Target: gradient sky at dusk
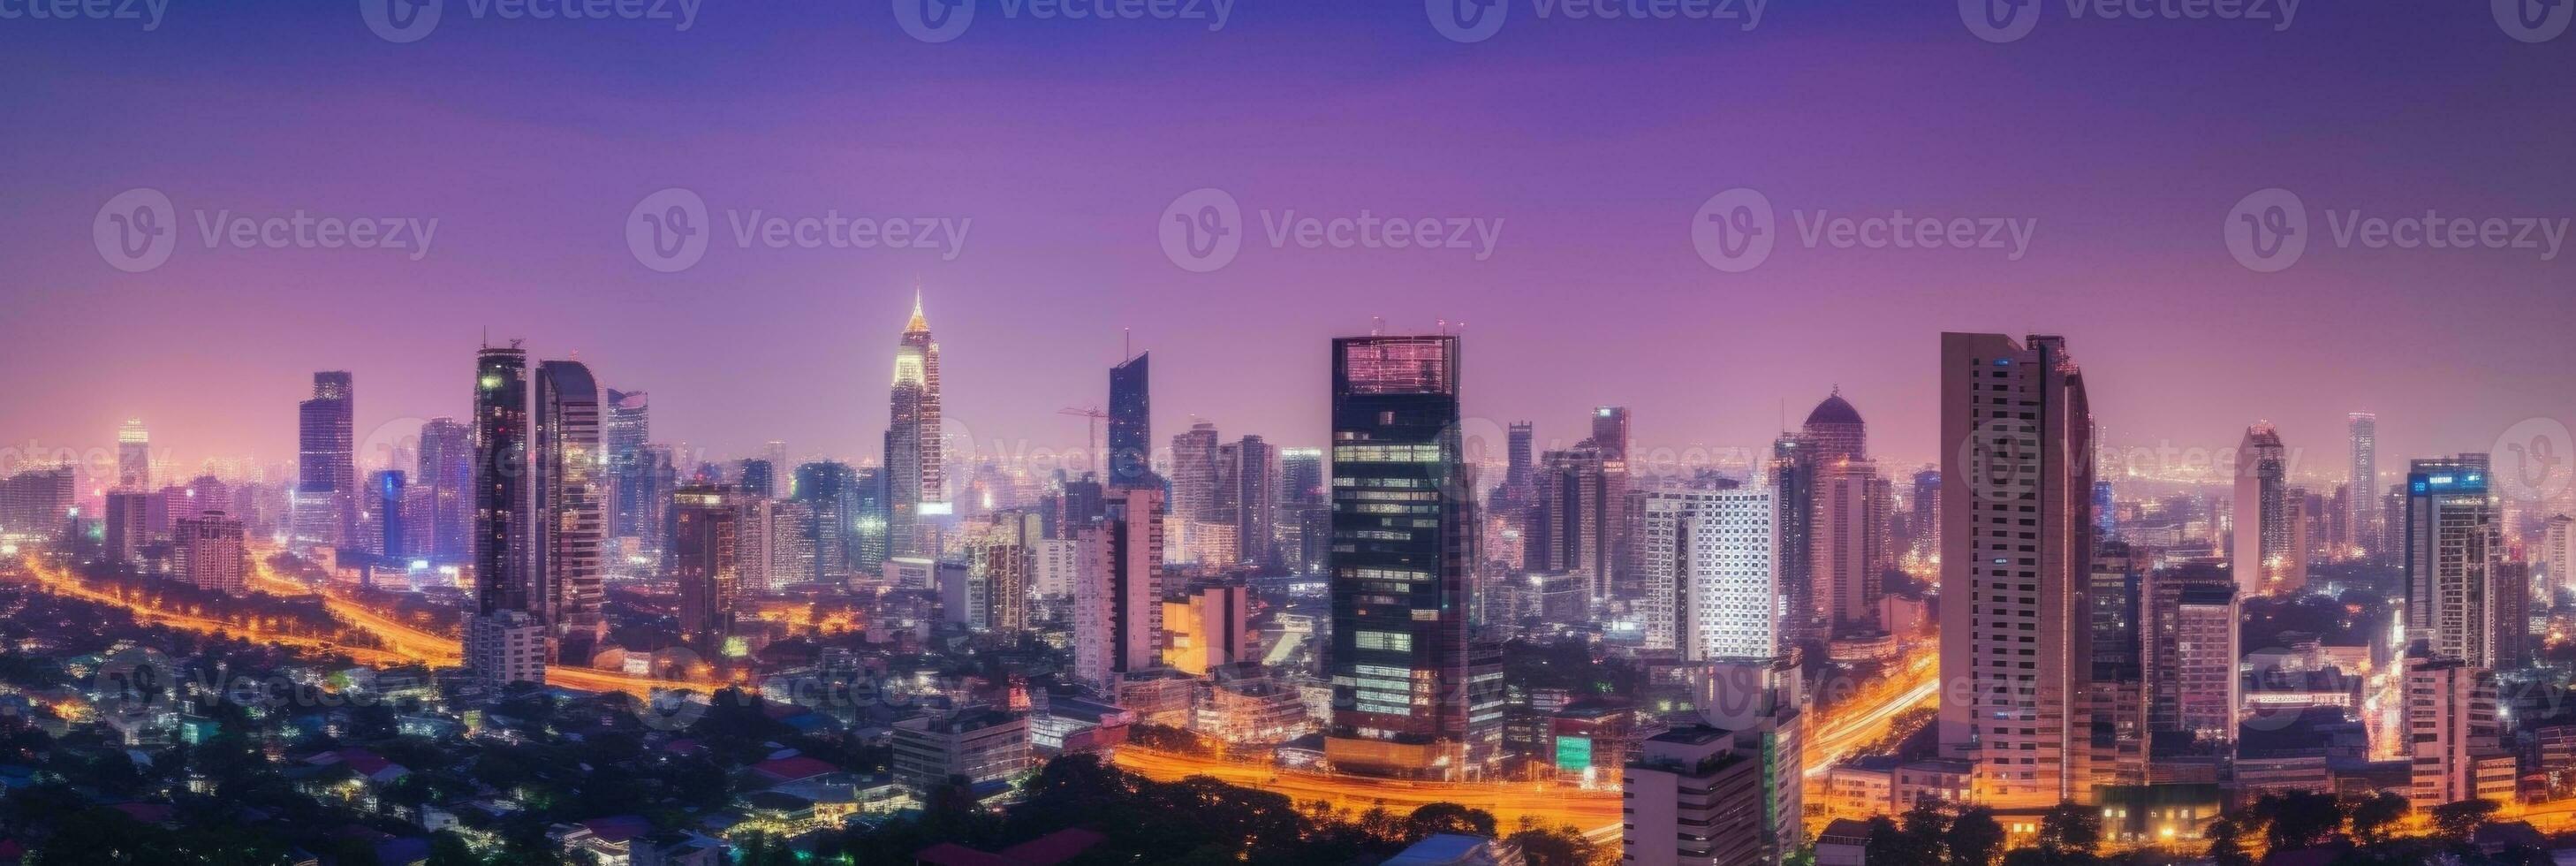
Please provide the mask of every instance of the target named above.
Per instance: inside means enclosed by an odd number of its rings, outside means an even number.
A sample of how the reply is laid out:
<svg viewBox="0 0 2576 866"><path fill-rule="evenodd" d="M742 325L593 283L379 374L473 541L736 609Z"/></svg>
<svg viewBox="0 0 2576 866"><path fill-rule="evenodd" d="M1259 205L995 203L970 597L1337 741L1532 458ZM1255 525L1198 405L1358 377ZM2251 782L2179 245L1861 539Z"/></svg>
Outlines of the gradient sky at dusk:
<svg viewBox="0 0 2576 866"><path fill-rule="evenodd" d="M1875 451L1909 462L1933 459L1937 334L1945 330L2067 334L2112 441L2232 447L2246 423L2268 418L2320 468L2340 466L2344 412L2378 411L2385 469L2431 451L2485 450L2517 420L2576 416L2576 252L2335 249L2318 240L2290 270L2259 275L2235 263L2219 237L2239 197L2273 185L2298 192L2322 236L2325 210L2375 215L2576 216L2576 34L2533 45L2506 38L2483 4L2304 4L2286 32L2262 21L2070 20L2056 0L2028 39L1995 45L1971 36L1950 3L1772 3L1751 33L1732 23L1540 19L1525 0L1490 42L1451 43L1410 0L1238 0L1227 24L1007 19L990 0L962 39L927 45L899 30L887 2L705 2L694 25L474 19L454 0L435 34L400 46L371 35L354 2L175 3L157 31L124 22L0 20L0 364L0 445L94 448L137 415L184 468L209 455L292 456L295 410L317 368L355 372L361 432L395 419L464 414L477 339L523 337L538 358L578 353L608 386L651 391L656 438L739 456L776 437L796 453L875 458L894 346L917 280L942 347L948 414L977 438L1079 446L1084 424L1055 410L1100 403L1124 327L1154 356L1157 442L1197 417L1296 446L1323 441L1328 336L1465 321L1469 414L1538 423L1542 440L1576 438L1593 403L1630 404L1641 444L1757 447L1837 385L1872 421ZM625 248L623 220L644 195L671 185L697 190L714 210L968 217L973 231L953 262L919 251L715 249L681 274L648 271ZM1694 254L1688 224L1703 199L1739 185L1764 192L1790 231L1793 210L2036 219L2031 252L1781 249L1749 274L1718 273ZM1259 211L1503 219L1491 259L1450 251L1272 249L1257 238L1224 270L1191 274L1166 259L1154 233L1167 203L1201 186L1232 192L1257 234ZM208 250L195 241L195 210L288 214L437 217L425 259L380 251ZM135 186L167 193L186 237L167 264L143 274L110 269L90 240L101 203Z"/></svg>

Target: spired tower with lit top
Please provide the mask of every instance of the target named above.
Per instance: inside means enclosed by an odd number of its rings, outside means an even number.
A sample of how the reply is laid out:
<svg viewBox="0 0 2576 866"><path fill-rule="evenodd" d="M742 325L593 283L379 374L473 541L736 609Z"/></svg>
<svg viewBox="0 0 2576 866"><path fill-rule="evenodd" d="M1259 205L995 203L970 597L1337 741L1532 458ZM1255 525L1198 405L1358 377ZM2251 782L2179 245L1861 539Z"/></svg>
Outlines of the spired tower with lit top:
<svg viewBox="0 0 2576 866"><path fill-rule="evenodd" d="M927 323L918 289L913 312L897 346L890 402L890 423L885 435L884 458L888 496L888 536L895 555L919 556L929 547L920 518L951 513L944 489L939 349Z"/></svg>

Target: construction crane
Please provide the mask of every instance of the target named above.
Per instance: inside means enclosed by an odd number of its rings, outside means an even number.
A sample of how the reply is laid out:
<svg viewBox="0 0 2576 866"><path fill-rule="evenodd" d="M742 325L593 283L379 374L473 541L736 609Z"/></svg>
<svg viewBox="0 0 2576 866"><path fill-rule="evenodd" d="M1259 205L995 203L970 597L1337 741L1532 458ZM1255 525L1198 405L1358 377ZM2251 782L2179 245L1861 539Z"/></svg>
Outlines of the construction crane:
<svg viewBox="0 0 2576 866"><path fill-rule="evenodd" d="M1078 416L1087 418L1087 455L1094 463L1099 462L1098 423L1109 416L1098 407L1067 407L1059 410L1057 414L1071 416Z"/></svg>

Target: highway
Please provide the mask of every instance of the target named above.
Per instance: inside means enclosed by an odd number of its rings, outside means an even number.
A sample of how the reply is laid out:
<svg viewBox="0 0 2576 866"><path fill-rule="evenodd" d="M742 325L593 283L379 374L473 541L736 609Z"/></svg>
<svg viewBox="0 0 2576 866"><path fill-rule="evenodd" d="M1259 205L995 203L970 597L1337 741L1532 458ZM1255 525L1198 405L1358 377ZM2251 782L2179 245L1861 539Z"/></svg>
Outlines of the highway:
<svg viewBox="0 0 2576 866"><path fill-rule="evenodd" d="M373 608L328 585L320 590L326 611L352 628L372 635L385 645L383 649L348 647L326 639L261 630L181 612L143 606L141 601L91 587L65 568L52 566L31 554L24 559L31 575L53 592L131 611L138 620L204 633L239 636L251 640L318 651L342 653L363 664L380 667L421 662L435 667L455 666L463 662L458 636L414 626ZM646 698L656 689L707 688L710 683L656 679L585 668L548 666L549 685L594 692L620 691ZM266 550L253 553L250 582L262 592L279 595L311 595L318 590L276 573L266 562Z"/></svg>
<svg viewBox="0 0 2576 866"><path fill-rule="evenodd" d="M1938 670L1937 641L1922 641L1894 675L1869 682L1860 694L1842 703L1831 716L1822 719L1810 729L1805 750L1807 777L1821 777L1829 768L1888 735L1895 717L1912 708L1937 706Z"/></svg>
<svg viewBox="0 0 2576 866"><path fill-rule="evenodd" d="M1231 784L1283 794L1300 804L1322 799L1355 813L1381 805L1400 816L1429 803L1450 802L1491 812L1507 833L1526 814L1544 825L1570 825L1598 840L1617 838L1622 798L1616 789L1587 791L1549 782L1415 782L1278 770L1274 766L1160 751L1129 744L1117 748L1115 762L1122 768L1159 781L1174 781L1194 775L1210 776Z"/></svg>

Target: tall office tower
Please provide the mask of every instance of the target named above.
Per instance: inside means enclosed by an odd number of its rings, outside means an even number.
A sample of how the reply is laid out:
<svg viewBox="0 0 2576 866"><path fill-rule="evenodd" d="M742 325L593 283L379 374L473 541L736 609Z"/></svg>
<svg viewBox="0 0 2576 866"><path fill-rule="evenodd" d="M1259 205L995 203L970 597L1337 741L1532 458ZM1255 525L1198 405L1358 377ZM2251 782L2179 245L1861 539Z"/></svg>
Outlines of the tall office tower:
<svg viewBox="0 0 2576 866"><path fill-rule="evenodd" d="M740 580L739 561L740 502L733 488L726 486L689 485L673 492L672 573L679 590L680 628L685 644L707 658L722 655L730 629Z"/></svg>
<svg viewBox="0 0 2576 866"><path fill-rule="evenodd" d="M1954 696L1967 689L1967 700L1943 700L1937 722L1943 754L1973 762L1972 800L2001 809L2042 808L2084 796L2063 767L2084 744L2070 708L2087 689L2092 652L2082 584L2093 564L2091 505L2093 428L2083 377L2059 336L2032 336L2025 345L2002 335L1945 333L1942 338L1942 598L1941 621L1941 676Z"/></svg>
<svg viewBox="0 0 2576 866"><path fill-rule="evenodd" d="M2380 489L2376 475L2376 419L2373 413L2358 412L2348 415L2351 461L2348 483L2351 494L2347 531L2348 550L2338 552L2338 558L2376 553L2379 523L2382 518L2378 498L2372 493Z"/></svg>
<svg viewBox="0 0 2576 866"><path fill-rule="evenodd" d="M1579 575L1594 605L1607 602L1618 561L1614 538L1620 532L1626 492L1624 470L1601 446L1588 441L1571 449L1544 452L1538 472L1537 502L1526 528L1524 561L1528 570Z"/></svg>
<svg viewBox="0 0 2576 866"><path fill-rule="evenodd" d="M1237 442L1221 446L1219 450L1219 511L1233 524L1238 562L1267 567L1276 562L1272 548L1278 525L1278 468L1275 449L1257 435L1247 435Z"/></svg>
<svg viewBox="0 0 2576 866"><path fill-rule="evenodd" d="M779 467L765 458L750 458L737 461L737 487L746 497L767 498L775 496L776 478Z"/></svg>
<svg viewBox="0 0 2576 866"><path fill-rule="evenodd" d="M535 376L534 518L539 529L534 538L531 591L540 604L539 617L551 627L563 660L585 663L606 633L603 553L606 540L606 508L601 472L605 459L599 388L587 367L576 361L547 361L540 364Z"/></svg>
<svg viewBox="0 0 2576 866"><path fill-rule="evenodd" d="M1027 630L1030 623L1029 609L1041 543L1045 540L1041 515L1037 511L1015 509L996 512L976 532L969 544L962 619L972 631L1011 634Z"/></svg>
<svg viewBox="0 0 2576 866"><path fill-rule="evenodd" d="M1767 836L1764 793L1768 782L1761 761L1738 750L1736 733L1706 726L1673 729L1644 740L1637 757L1622 770L1623 814L1620 863L1638 866L1751 866L1775 862L1775 849L1761 843Z"/></svg>
<svg viewBox="0 0 2576 866"><path fill-rule="evenodd" d="M437 541L434 522L437 502L434 491L430 487L409 483L407 478L398 508L402 536L401 549L404 556L414 561L425 561L436 555Z"/></svg>
<svg viewBox="0 0 2576 866"><path fill-rule="evenodd" d="M852 533L861 520L856 505L861 486L858 473L845 463L822 461L803 464L796 469L792 493L795 499L808 505L813 516L805 532L814 558L814 580L824 582L846 579L853 574L870 574L875 572L855 565L850 558Z"/></svg>
<svg viewBox="0 0 2576 866"><path fill-rule="evenodd" d="M1124 675L1157 667L1162 637L1161 602L1163 574L1164 508L1162 491L1150 486L1110 492L1102 520L1077 528L1077 539L1083 549L1083 563L1074 588L1075 679L1099 695L1114 696Z"/></svg>
<svg viewBox="0 0 2576 866"><path fill-rule="evenodd" d="M2491 596L2493 600L2490 632L2493 644L2493 666L2500 670L2517 669L2531 664L2530 644L2531 580L2531 562L2515 559L2499 559L2491 564L2492 571Z"/></svg>
<svg viewBox="0 0 2576 866"><path fill-rule="evenodd" d="M2094 527L2098 540L2107 541L2118 537L2119 530L2115 489L2110 480L2096 480L2092 493L2095 522Z"/></svg>
<svg viewBox="0 0 2576 866"><path fill-rule="evenodd" d="M409 490L406 473L398 469L385 469L370 473L366 487L368 491L366 513L368 552L382 560L389 561L414 555L414 551L407 545L409 530L406 520L405 505Z"/></svg>
<svg viewBox="0 0 2576 866"><path fill-rule="evenodd" d="M1186 549L1193 545L1197 525L1219 523L1221 518L1217 490L1219 483L1219 434L1214 423L1198 422L1189 431L1173 436L1170 475L1170 521L1177 529L1174 547Z"/></svg>
<svg viewBox="0 0 2576 866"><path fill-rule="evenodd" d="M351 375L344 371L315 372L312 398L299 403L299 451L298 478L293 505L296 543L308 545L345 545L354 534L357 491L353 433L353 385Z"/></svg>
<svg viewBox="0 0 2576 866"><path fill-rule="evenodd" d="M2537 558L2544 566L2548 583L2557 587L2576 588L2576 517L2559 513L2546 522L2540 554Z"/></svg>
<svg viewBox="0 0 2576 866"><path fill-rule="evenodd" d="M1631 442L1629 409L1621 406L1600 406L1595 408L1591 420L1591 431L1590 442L1601 450L1604 460L1623 462L1628 459Z"/></svg>
<svg viewBox="0 0 2576 866"><path fill-rule="evenodd" d="M104 494L103 536L105 560L114 565L125 566L141 564L142 548L151 540L148 523L151 501L158 494L119 489Z"/></svg>
<svg viewBox="0 0 2576 866"><path fill-rule="evenodd" d="M1643 526L1640 540L1646 593L1639 610L1645 625L1645 649L1676 650L1684 661L1773 658L1783 652L1776 629L1779 604L1777 565L1778 523L1772 491L1758 487L1715 491L1660 490L1642 496Z"/></svg>
<svg viewBox="0 0 2576 866"><path fill-rule="evenodd" d="M917 292L915 308L897 347L890 403L890 422L886 433L883 465L888 477L890 550L893 555L936 555L921 517L948 514L943 475L941 401L938 348L932 337Z"/></svg>
<svg viewBox="0 0 2576 866"><path fill-rule="evenodd" d="M637 516L642 535L635 540L636 560L652 567L666 567L672 514L671 496L683 482L678 462L679 456L673 446L648 443L641 448L640 470L634 482L642 495Z"/></svg>
<svg viewBox="0 0 2576 866"><path fill-rule="evenodd" d="M425 421L421 429L415 482L430 493L431 503L425 519L432 542L423 553L449 560L460 560L472 553L475 458L469 427L446 416Z"/></svg>
<svg viewBox="0 0 2576 866"><path fill-rule="evenodd" d="M1332 629L1325 659L1333 687L1331 724L1325 742L1326 759L1340 771L1382 776L1468 778L1490 774L1500 760L1501 678L1499 655L1470 648L1465 613L1476 608L1471 588L1477 530L1472 469L1464 463L1460 435L1460 354L1455 335L1340 337L1332 342Z"/></svg>
<svg viewBox="0 0 2576 866"><path fill-rule="evenodd" d="M1937 468L1926 468L1913 475L1913 489L1908 517L1909 532L1917 550L1928 556L1939 551L1941 474Z"/></svg>
<svg viewBox="0 0 2576 866"><path fill-rule="evenodd" d="M1702 717L1710 726L1733 733L1737 752L1755 760L1762 773L1762 829L1756 838L1741 840L1743 845L1764 850L1763 863L1781 863L1803 843L1803 791L1806 774L1802 707L1806 704L1798 663L1786 656L1768 659L1717 659L1708 664L1707 690L1699 699Z"/></svg>
<svg viewBox="0 0 2576 866"><path fill-rule="evenodd" d="M530 511L526 352L515 345L506 348L484 347L478 354L474 399L475 449L475 614L489 615L507 611L525 612L543 624L528 578Z"/></svg>
<svg viewBox="0 0 2576 866"><path fill-rule="evenodd" d="M2298 589L2304 582L2304 573L2297 573L2305 557L2296 551L2296 513L2298 508L2288 484L2286 452L2275 429L2267 422L2249 427L2237 454L2234 483L2233 531L2230 555L2235 580L2243 597L2253 597Z"/></svg>
<svg viewBox="0 0 2576 866"><path fill-rule="evenodd" d="M657 497L649 480L650 460L646 452L650 431L650 400L647 392L607 389L603 437L613 492L609 512L609 531L612 538L645 540L654 536L660 528L647 518ZM657 544L643 544L647 550L659 549Z"/></svg>
<svg viewBox="0 0 2576 866"><path fill-rule="evenodd" d="M1507 468L1503 486L1508 490L1525 490L1535 482L1533 456L1534 424L1525 422L1512 422L1507 429Z"/></svg>
<svg viewBox="0 0 2576 866"><path fill-rule="evenodd" d="M239 595L247 592L247 557L242 523L225 516L221 510L206 510L193 517L185 516L174 519L172 578L200 589Z"/></svg>
<svg viewBox="0 0 2576 866"><path fill-rule="evenodd" d="M2410 642L2427 642L2434 657L2460 660L2473 668L2493 669L2497 662L2491 625L2494 621L2493 564L2502 548L2486 471L2474 460L2460 458L2445 460L2415 460L2410 467L2403 516L2405 534L2403 550L2407 590L2407 636Z"/></svg>
<svg viewBox="0 0 2576 866"><path fill-rule="evenodd" d="M1063 481L1055 516L1055 530L1050 537L1065 539L1073 538L1078 529L1101 518L1106 493L1102 485L1092 473L1085 473L1081 479Z"/></svg>
<svg viewBox="0 0 2576 866"><path fill-rule="evenodd" d="M738 592L745 595L755 595L768 592L782 585L776 582L775 522L781 502L754 492L745 492L740 497L736 541L736 567Z"/></svg>
<svg viewBox="0 0 2576 866"><path fill-rule="evenodd" d="M851 476L853 493L848 497L850 514L846 558L852 571L865 574L882 573L884 562L891 556L890 523L890 503L886 472L881 466L855 470Z"/></svg>
<svg viewBox="0 0 2576 866"><path fill-rule="evenodd" d="M1138 354L1111 368L1109 374L1108 429L1105 458L1107 485L1117 489L1143 486L1154 482L1151 466L1150 387L1149 352Z"/></svg>
<svg viewBox="0 0 2576 866"><path fill-rule="evenodd" d="M2239 689L2238 616L2241 590L2227 574L2187 565L2153 572L2144 577L2145 594L2141 605L2148 624L2141 641L2142 665L2147 677L2150 729L2158 731L2189 731L2205 741L2231 742L2235 739Z"/></svg>
<svg viewBox="0 0 2576 866"><path fill-rule="evenodd" d="M2136 669L2142 664L2141 631L2142 576L2130 546L2120 541L2106 541L2097 549L2090 575L2087 595L2090 611L2092 654L2097 679L2105 679L2104 671L2114 669Z"/></svg>
<svg viewBox="0 0 2576 866"><path fill-rule="evenodd" d="M2513 754L2502 745L2496 677L2492 671L2452 658L2430 658L2411 652L2404 658L2406 739L2413 768L2409 800L2419 810L2468 799L2487 798L2500 803L2513 802L2515 769Z"/></svg>
<svg viewBox="0 0 2576 866"><path fill-rule="evenodd" d="M1831 596L1816 584L1813 564L1815 501L1819 470L1816 446L1801 433L1783 435L1774 441L1769 468L1780 530L1779 561L1783 602L1780 627L1782 640L1793 645L1826 638L1824 625L1815 614L1822 600Z"/></svg>
<svg viewBox="0 0 2576 866"><path fill-rule="evenodd" d="M1874 463L1867 457L1865 421L1851 404L1839 396L1838 389L1810 411L1799 432L1812 470L1811 498L1806 503L1787 503L1787 507L1802 507L1807 516L1809 578L1805 581L1813 594L1815 618L1830 625L1832 636L1877 634L1884 628L1880 609L1884 571L1888 563L1884 534L1887 500Z"/></svg>
<svg viewBox="0 0 2576 866"><path fill-rule="evenodd" d="M74 467L65 465L20 471L0 481L0 532L16 535L49 537L61 533L71 525L75 507Z"/></svg>
<svg viewBox="0 0 2576 866"><path fill-rule="evenodd" d="M117 488L130 490L145 490L151 487L150 445L148 432L140 419L129 419L118 431L118 469Z"/></svg>

